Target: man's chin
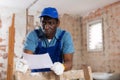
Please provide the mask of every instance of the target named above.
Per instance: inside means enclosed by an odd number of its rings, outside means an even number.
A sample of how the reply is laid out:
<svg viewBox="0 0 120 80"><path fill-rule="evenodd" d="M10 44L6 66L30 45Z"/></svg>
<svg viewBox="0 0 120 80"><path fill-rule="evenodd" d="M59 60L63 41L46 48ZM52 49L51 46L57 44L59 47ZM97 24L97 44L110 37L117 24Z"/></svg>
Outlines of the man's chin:
<svg viewBox="0 0 120 80"><path fill-rule="evenodd" d="M47 35L45 36L48 36L52 34L49 32L44 33Z"/></svg>

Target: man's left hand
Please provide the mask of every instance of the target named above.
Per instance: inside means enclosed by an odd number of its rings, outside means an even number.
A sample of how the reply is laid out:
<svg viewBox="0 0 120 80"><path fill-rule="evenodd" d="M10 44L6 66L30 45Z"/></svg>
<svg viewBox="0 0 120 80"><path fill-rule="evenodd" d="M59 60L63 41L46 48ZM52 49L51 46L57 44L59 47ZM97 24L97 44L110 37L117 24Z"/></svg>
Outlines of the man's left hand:
<svg viewBox="0 0 120 80"><path fill-rule="evenodd" d="M51 68L52 72L53 70L56 75L60 75L63 74L63 73L65 69L64 65L63 64L59 62L55 62Z"/></svg>

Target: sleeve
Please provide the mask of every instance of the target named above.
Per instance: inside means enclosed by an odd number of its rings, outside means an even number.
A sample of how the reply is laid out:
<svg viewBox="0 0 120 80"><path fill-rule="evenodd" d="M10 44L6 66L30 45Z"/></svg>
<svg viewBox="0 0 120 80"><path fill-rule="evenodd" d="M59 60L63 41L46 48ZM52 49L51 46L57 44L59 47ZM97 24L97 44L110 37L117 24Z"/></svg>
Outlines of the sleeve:
<svg viewBox="0 0 120 80"><path fill-rule="evenodd" d="M65 32L64 36L63 37L63 54L67 54L70 53L68 54L74 53L75 49L74 51L74 47L72 37L70 33L69 32Z"/></svg>
<svg viewBox="0 0 120 80"><path fill-rule="evenodd" d="M25 40L24 45L24 49L31 50L33 53L35 51L36 47L38 44L38 39L36 34L35 31L31 31L33 32L28 33Z"/></svg>

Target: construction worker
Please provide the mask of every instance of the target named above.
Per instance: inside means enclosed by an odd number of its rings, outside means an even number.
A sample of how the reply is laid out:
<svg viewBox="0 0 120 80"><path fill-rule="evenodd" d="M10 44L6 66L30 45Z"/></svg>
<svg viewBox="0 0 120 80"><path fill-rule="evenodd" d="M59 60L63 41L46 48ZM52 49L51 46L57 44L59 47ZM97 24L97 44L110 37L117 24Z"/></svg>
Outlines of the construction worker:
<svg viewBox="0 0 120 80"><path fill-rule="evenodd" d="M31 54L41 54L48 53L50 55L50 59L51 58L53 63L54 63L52 67L50 68L39 69L35 70L33 68L32 72L44 72L53 71L55 74L60 75L65 71L70 70L72 68L72 64L74 49L74 47L71 35L70 33L64 30L60 29L59 24L60 24L59 15L56 9L57 8L50 7L46 7L48 8L44 8L40 16L39 15L41 25L42 26L38 28L40 29L36 29L32 31L27 35L24 45L24 53Z"/></svg>

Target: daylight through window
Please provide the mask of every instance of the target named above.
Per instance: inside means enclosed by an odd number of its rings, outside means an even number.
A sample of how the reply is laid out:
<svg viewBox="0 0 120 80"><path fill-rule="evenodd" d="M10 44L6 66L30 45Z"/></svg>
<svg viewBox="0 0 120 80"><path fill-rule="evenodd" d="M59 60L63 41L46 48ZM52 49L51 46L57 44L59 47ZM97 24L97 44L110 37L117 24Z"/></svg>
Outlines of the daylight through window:
<svg viewBox="0 0 120 80"><path fill-rule="evenodd" d="M87 44L88 51L99 51L103 50L103 37L102 24L102 20L96 20L98 21L93 21L89 23L88 24L87 28L88 26L87 31L88 29L87 33L88 32L87 38L88 46Z"/></svg>

